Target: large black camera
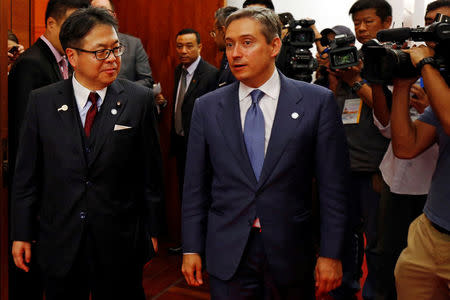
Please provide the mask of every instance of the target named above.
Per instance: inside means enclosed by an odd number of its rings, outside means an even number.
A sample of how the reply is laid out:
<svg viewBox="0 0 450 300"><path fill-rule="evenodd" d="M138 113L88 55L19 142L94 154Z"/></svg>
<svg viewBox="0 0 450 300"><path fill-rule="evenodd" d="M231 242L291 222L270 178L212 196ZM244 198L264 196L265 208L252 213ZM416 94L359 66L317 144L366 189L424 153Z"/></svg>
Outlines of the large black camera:
<svg viewBox="0 0 450 300"><path fill-rule="evenodd" d="M283 41L283 47L285 48L282 55L284 55L284 66L280 67L285 71L285 75L291 78L303 81L310 82L312 81L312 74L317 68L317 62L313 56L309 49L313 46L315 39L314 31L309 27L316 22L313 20L302 19L289 22L288 33Z"/></svg>
<svg viewBox="0 0 450 300"><path fill-rule="evenodd" d="M411 78L419 75L418 71L411 63L409 54L395 48L399 48L406 40L436 42L435 53L435 60L440 65L441 73L447 73L448 69L450 46L450 17L437 14L436 18L434 23L426 27L389 29L378 32L377 36L377 40L372 40L364 44L362 48L364 63L362 74L367 81L374 83L383 83L387 84L391 83L394 78Z"/></svg>
<svg viewBox="0 0 450 300"><path fill-rule="evenodd" d="M334 40L330 41L326 38L321 40L321 44L324 46L329 46L325 52L327 52L329 56L330 64L330 69L335 70L342 69L358 65L359 61L357 48L351 45L355 43L355 37L352 35L342 34L336 36Z"/></svg>

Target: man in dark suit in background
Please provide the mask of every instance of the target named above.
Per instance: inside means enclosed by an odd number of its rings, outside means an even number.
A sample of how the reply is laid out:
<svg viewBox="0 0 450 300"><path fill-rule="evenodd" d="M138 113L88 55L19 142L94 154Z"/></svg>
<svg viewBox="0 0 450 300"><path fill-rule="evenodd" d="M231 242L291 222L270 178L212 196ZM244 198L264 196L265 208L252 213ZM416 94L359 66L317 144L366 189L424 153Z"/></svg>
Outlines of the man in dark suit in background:
<svg viewBox="0 0 450 300"><path fill-rule="evenodd" d="M222 52L222 59L219 72L218 87L225 86L237 80L233 75L229 67L229 64L226 56L225 49L225 19L232 13L239 9L230 5L226 7L222 7L216 10L214 17L214 29L209 33L214 40L220 52Z"/></svg>
<svg viewBox="0 0 450 300"><path fill-rule="evenodd" d="M148 57L140 39L130 35L118 32L119 38L121 44L125 46L125 53L121 56L122 62L121 69L118 77L121 78L127 79L147 87L153 90L154 79L153 79ZM101 7L107 9L116 18L115 6L111 0L92 0L91 5L95 7ZM155 102L158 106L159 110L166 106L167 102L162 94L159 93L155 95Z"/></svg>
<svg viewBox="0 0 450 300"><path fill-rule="evenodd" d="M200 54L202 47L199 33L192 29L183 29L176 35L176 49L181 63L175 68L175 82L173 102L173 119L171 133L171 142L170 151L176 158L177 171L179 186L180 199L182 199L182 195L186 157L187 145L192 112L196 99L201 96L215 89L217 85L218 70L213 66L201 58ZM169 248L169 253L177 254L181 254L181 245Z"/></svg>
<svg viewBox="0 0 450 300"><path fill-rule="evenodd" d="M89 6L89 0L50 0L47 5L45 16L46 28L45 33L28 49L24 52L12 68L8 77L9 91L8 108L9 106L9 134L10 156L11 168L14 169L14 158L17 148L19 133L23 120L28 101L29 94L33 90L67 78L69 77L69 72L68 63L59 40L59 34L61 26L68 16L73 13L76 9Z"/></svg>
<svg viewBox="0 0 450 300"><path fill-rule="evenodd" d="M153 205L160 201L161 181L161 156L151 94L151 90L126 80L116 79L119 72L123 48L119 43L116 20L106 10L92 7L75 11L61 27L60 39L75 74L71 78L34 91L31 94L20 141L13 187L13 255L16 265L26 271L30 270L28 264L31 255L36 255L44 276L46 300L87 299L92 292L92 299L145 299L142 283L142 268L157 247L156 235L158 231ZM37 251L31 252L31 243L37 241ZM33 227L34 221L39 218L39 229Z"/></svg>
<svg viewBox="0 0 450 300"><path fill-rule="evenodd" d="M314 267L311 215L311 184L313 175L317 179L318 193L320 202L321 228L320 252L315 269L317 294L322 296L339 285L342 279L341 258L347 217L347 202L349 162L345 134L336 103L331 92L321 87L289 79L275 68L275 59L281 47L281 29L278 17L272 10L261 8L246 8L231 14L226 21L226 51L231 70L238 81L199 98L194 107L189 137L182 212L183 262L182 270L189 285L202 285L202 254L206 259L206 267L209 274L212 299L314 299L313 271Z"/></svg>

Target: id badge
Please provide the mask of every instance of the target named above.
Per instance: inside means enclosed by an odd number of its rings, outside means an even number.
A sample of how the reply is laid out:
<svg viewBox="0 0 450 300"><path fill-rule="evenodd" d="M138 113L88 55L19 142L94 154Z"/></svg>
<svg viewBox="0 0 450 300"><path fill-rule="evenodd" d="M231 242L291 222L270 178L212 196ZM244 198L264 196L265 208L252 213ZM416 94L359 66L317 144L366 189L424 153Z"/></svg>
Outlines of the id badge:
<svg viewBox="0 0 450 300"><path fill-rule="evenodd" d="M342 120L343 124L359 124L362 106L362 100L359 98L355 99L346 99L345 101L343 110L342 115Z"/></svg>

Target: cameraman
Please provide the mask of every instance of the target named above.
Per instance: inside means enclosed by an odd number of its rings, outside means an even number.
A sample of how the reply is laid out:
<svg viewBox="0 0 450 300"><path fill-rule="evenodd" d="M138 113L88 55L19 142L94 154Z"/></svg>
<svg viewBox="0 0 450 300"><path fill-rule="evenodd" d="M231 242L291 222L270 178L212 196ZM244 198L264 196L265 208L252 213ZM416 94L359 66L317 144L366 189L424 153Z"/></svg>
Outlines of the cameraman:
<svg viewBox="0 0 450 300"><path fill-rule="evenodd" d="M362 255L361 250L364 244L363 231L367 241L365 251L367 262L368 275L365 282L362 294L364 299L374 299L377 284L379 277L377 273L379 256L377 249L378 238L377 229L379 219L378 210L381 188L383 183L379 170L379 165L386 151L389 141L381 135L373 122L372 88L361 77L362 62L357 66L339 70L335 72L329 69L330 83L337 79L335 95L341 109L350 152L351 170L351 185L352 239L348 240L346 253L348 256L343 259L343 267L348 273L348 277L344 274L343 286L332 293L335 299L354 299L355 285L355 276L359 277L361 273ZM354 3L349 11L354 23L356 38L361 44L375 38L378 31L390 28L392 20L392 9L387 1L358 0ZM389 101L391 95L386 86L384 92ZM347 112L357 111L351 115ZM356 235L358 240L354 241Z"/></svg>
<svg viewBox="0 0 450 300"><path fill-rule="evenodd" d="M410 225L408 237L408 246L401 254L397 263L395 271L398 299L448 299L450 294L450 191L448 180L450 173L450 150L448 146L450 139L450 89L448 85L448 79L442 76L433 59L434 51L431 47L421 46L404 51L410 54L412 64L420 70L429 99L431 105L419 119L413 122L409 119L408 108L409 90L415 79L397 79L394 83L394 99L391 115L392 137L393 148L395 155L401 158L410 158L415 157L427 149L437 140L439 147L439 157L432 180L429 194L425 204L424 213L420 216ZM450 1L436 1L427 6L427 15L431 5L442 3L447 5L439 8L440 12L448 16L450 15ZM446 62L448 67L449 59L450 45L448 45Z"/></svg>

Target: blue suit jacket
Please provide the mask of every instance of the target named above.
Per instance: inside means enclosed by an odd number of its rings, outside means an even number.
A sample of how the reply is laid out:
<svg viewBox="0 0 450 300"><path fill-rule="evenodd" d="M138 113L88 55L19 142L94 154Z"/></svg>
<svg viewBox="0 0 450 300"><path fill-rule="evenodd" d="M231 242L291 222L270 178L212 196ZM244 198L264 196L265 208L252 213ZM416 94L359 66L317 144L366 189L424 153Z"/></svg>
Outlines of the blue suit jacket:
<svg viewBox="0 0 450 300"><path fill-rule="evenodd" d="M188 144L182 215L183 251L205 254L208 273L224 280L230 279L236 271L246 245L253 221L258 215L262 226L262 236L269 265L276 280L287 284L306 276L312 276L312 263L313 258L311 218L311 186L313 175L317 178L320 201L321 231L320 255L325 257L340 258L346 222L349 162L345 135L336 103L331 92L325 88L289 79L280 73L281 91L268 147L259 183L255 177L246 151L241 123L238 95L239 81L198 98L194 107ZM291 116L295 112L300 116L296 119Z"/></svg>

